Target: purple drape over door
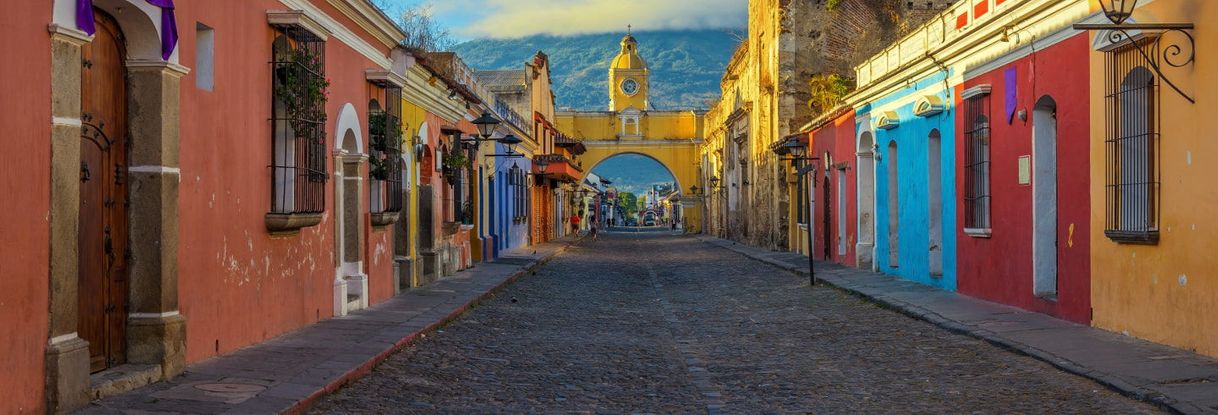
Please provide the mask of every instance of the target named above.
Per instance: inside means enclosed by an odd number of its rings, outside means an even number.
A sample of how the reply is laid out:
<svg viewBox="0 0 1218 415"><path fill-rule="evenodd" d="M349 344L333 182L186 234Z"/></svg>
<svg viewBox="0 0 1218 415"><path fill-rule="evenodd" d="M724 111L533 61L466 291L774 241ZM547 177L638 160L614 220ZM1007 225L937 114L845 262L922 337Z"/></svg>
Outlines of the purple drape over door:
<svg viewBox="0 0 1218 415"><path fill-rule="evenodd" d="M145 0L149 3L162 9L161 24L161 42L162 58L168 60L175 49L178 37L178 33L176 23L175 8L173 0Z"/></svg>
<svg viewBox="0 0 1218 415"><path fill-rule="evenodd" d="M93 35L96 32L94 16L92 6L92 0L76 0L76 23L78 28L89 35Z"/></svg>
<svg viewBox="0 0 1218 415"><path fill-rule="evenodd" d="M178 36L173 0L145 0L150 4L161 9L161 50L163 59L168 60L176 47ZM96 31L93 12L92 0L76 0L76 23L78 28L88 34L93 35Z"/></svg>

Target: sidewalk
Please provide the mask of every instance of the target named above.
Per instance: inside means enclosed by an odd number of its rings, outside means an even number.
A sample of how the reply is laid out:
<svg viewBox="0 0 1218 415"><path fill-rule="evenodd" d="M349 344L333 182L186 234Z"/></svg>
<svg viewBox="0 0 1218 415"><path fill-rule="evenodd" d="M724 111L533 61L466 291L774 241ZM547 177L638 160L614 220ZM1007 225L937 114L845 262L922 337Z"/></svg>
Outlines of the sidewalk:
<svg viewBox="0 0 1218 415"><path fill-rule="evenodd" d="M1061 320L1045 315L941 290L885 275L818 261L815 267L819 281L913 317L930 322L951 331L975 337L1008 349L1034 357L1070 373L1089 378L1131 397L1153 403L1183 414L1218 414L1218 361L1195 353ZM788 252L775 252L704 235L701 240L803 276L808 276L808 257Z"/></svg>
<svg viewBox="0 0 1218 415"><path fill-rule="evenodd" d="M241 414L295 413L303 411L315 400L368 373L391 354L456 318L480 301L563 252L572 242L571 238L509 252L493 263L482 263L425 287L405 292L385 302L346 316L325 320L279 337L192 365L181 375L169 381L155 383L128 393L93 402L80 413L101 414L162 412L208 414L226 413Z"/></svg>

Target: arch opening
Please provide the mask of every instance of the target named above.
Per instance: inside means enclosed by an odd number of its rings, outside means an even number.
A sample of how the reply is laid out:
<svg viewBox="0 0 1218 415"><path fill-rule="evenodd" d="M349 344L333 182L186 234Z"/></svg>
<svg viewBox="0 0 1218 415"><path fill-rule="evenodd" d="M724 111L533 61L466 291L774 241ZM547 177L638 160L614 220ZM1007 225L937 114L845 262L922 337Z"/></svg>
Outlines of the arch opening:
<svg viewBox="0 0 1218 415"><path fill-rule="evenodd" d="M609 201L611 205L607 218L613 226L627 225L640 226L647 224L658 226L663 223L676 223L680 221L681 205L678 198L686 193L673 170L660 160L650 155L634 152L621 152L602 159L586 171L611 182L610 186L614 191L614 197Z"/></svg>

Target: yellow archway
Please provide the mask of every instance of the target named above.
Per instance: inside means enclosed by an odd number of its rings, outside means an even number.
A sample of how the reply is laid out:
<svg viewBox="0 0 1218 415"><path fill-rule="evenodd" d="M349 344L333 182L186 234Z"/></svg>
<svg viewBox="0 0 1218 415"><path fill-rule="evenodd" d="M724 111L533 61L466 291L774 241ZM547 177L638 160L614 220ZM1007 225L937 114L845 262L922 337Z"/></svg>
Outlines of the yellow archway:
<svg viewBox="0 0 1218 415"><path fill-rule="evenodd" d="M585 169L585 175L606 160L620 155L633 154L640 155L652 159L668 170L675 180L678 188L683 194L688 194L689 186L699 183L699 157L696 145L691 143L671 144L619 144L615 142L601 142L590 140L583 141L587 151L579 157Z"/></svg>
<svg viewBox="0 0 1218 415"><path fill-rule="evenodd" d="M699 183L700 167L699 148L700 140L596 140L582 139L586 152L580 156L585 176L604 161L619 155L630 154L640 155L653 159L666 169L673 176L680 194L681 212L687 232L701 232L702 203L701 196L690 192L690 187Z"/></svg>

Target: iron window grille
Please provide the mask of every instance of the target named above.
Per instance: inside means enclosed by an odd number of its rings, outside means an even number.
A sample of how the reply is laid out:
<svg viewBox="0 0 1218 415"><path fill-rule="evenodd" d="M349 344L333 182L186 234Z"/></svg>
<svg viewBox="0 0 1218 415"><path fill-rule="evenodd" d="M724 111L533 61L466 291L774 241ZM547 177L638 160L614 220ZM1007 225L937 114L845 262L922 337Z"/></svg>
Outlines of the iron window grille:
<svg viewBox="0 0 1218 415"><path fill-rule="evenodd" d="M325 42L306 30L293 28L278 28L272 47L271 76L272 80L271 103L271 148L272 158L269 168L271 176L271 212L279 214L317 214L325 211L325 185L328 179L325 154L326 144L325 124L326 118L325 110L327 81L324 74L325 60Z"/></svg>
<svg viewBox="0 0 1218 415"><path fill-rule="evenodd" d="M989 94L968 98L965 103L965 184L965 228L980 230L990 229L991 225L990 209L991 199L990 173L991 169L991 154L990 104Z"/></svg>
<svg viewBox="0 0 1218 415"><path fill-rule="evenodd" d="M1159 188L1159 126L1160 109L1158 104L1160 80L1150 69L1158 63L1149 60L1159 56L1158 45L1153 39L1142 39L1134 45L1128 45L1106 53L1106 126L1105 145L1106 157L1105 176L1106 220L1105 235L1116 242L1154 244L1159 239L1158 224L1160 207ZM1145 54L1138 52L1137 47L1152 48Z"/></svg>
<svg viewBox="0 0 1218 415"><path fill-rule="evenodd" d="M509 183L512 188L513 212L513 220L515 224L524 221L526 208L525 202L526 182L526 178L525 171L515 164L509 171Z"/></svg>
<svg viewBox="0 0 1218 415"><path fill-rule="evenodd" d="M403 138L401 120L401 88L388 83L370 82L368 86L370 96L368 117L369 145L369 155L370 209L372 214L401 212L403 204L403 182L405 164L402 154Z"/></svg>
<svg viewBox="0 0 1218 415"><path fill-rule="evenodd" d="M473 213L472 196L471 165L456 165L450 166L446 165L444 169L448 172L452 189L451 203L453 215L453 222L469 225L473 223ZM459 136L454 136L453 140L454 144L451 155L464 160L472 160L471 151L466 149L460 142Z"/></svg>

